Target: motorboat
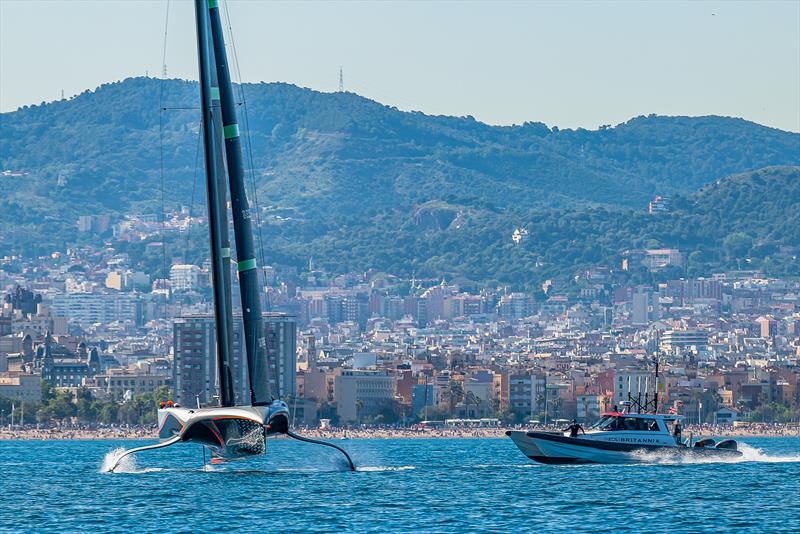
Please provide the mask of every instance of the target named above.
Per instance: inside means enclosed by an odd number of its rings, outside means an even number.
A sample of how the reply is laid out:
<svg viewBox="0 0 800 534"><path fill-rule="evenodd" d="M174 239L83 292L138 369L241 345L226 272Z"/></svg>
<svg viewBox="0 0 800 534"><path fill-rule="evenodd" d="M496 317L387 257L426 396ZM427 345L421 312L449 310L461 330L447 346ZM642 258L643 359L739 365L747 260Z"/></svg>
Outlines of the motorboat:
<svg viewBox="0 0 800 534"><path fill-rule="evenodd" d="M683 440L680 430L684 416L671 414L608 412L603 414L598 421L576 436L574 432L554 432L514 430L505 432L527 457L537 462L547 464L597 463L620 463L648 461L654 453L684 457L730 458L741 456L735 440L725 439L717 443L711 438L699 440L693 443L691 437Z"/></svg>

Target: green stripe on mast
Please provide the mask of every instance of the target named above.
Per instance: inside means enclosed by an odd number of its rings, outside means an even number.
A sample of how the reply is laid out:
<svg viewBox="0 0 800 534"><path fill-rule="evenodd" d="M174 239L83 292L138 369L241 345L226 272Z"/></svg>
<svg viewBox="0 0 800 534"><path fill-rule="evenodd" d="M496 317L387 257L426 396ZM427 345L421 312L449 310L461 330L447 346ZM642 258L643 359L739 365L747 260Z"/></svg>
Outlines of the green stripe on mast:
<svg viewBox="0 0 800 534"><path fill-rule="evenodd" d="M226 140L238 137L240 136L238 123L234 123L232 124L226 125L223 127L224 135L224 139Z"/></svg>
<svg viewBox="0 0 800 534"><path fill-rule="evenodd" d="M254 269L256 268L256 260L253 258L237 262L237 271L241 272Z"/></svg>

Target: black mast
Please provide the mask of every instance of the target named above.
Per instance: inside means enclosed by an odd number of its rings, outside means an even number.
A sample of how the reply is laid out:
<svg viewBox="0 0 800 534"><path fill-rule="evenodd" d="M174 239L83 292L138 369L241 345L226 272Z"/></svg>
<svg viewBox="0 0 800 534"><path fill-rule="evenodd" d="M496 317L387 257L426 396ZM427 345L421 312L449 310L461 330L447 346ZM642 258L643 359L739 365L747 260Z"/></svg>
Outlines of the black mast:
<svg viewBox="0 0 800 534"><path fill-rule="evenodd" d="M211 75L211 90L214 144L217 165L216 170L217 189L219 200L219 211L218 216L221 244L221 257L223 265L222 277L226 312L225 317L226 327L230 342L226 367L228 378L226 385L229 390L228 394L232 405L236 404L232 366L233 351L231 346L233 342L234 329L233 324L233 309L231 289L231 247L227 208L227 183L222 134L223 130L220 97L216 69L210 67Z"/></svg>
<svg viewBox="0 0 800 534"><path fill-rule="evenodd" d="M270 382L266 357L266 345L263 331L259 281L253 239L251 216L245 188L245 180L241 143L229 68L227 62L222 26L217 0L207 0L210 17L210 28L220 92L224 139L237 255L237 263L243 312L244 334L252 405L263 405L272 402Z"/></svg>
<svg viewBox="0 0 800 534"><path fill-rule="evenodd" d="M232 349L230 324L232 320L229 286L226 282L226 274L229 283L229 264L230 248L225 211L225 193L224 184L217 174L222 164L214 147L218 144L215 140L215 121L213 104L212 65L211 51L209 47L209 28L206 7L206 0L195 0L202 124L209 225L211 252L212 282L215 316L215 325L217 356L217 374L219 382L219 402L221 406L234 406L234 398L230 365ZM225 246L229 250L225 258Z"/></svg>

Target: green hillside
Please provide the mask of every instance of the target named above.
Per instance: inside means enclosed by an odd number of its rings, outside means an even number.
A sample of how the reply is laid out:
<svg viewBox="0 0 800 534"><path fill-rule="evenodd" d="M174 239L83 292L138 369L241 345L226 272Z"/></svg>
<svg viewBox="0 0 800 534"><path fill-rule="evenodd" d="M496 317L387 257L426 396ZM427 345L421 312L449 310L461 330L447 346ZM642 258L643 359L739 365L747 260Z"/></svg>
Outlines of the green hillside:
<svg viewBox="0 0 800 534"><path fill-rule="evenodd" d="M239 118L248 131L268 259L304 265L309 256L335 270L374 267L402 272L423 271L522 284L546 275L568 275L574 266L605 259L606 254L652 242L710 251L695 263L709 267L725 261L715 245L692 241L719 237L724 228L750 235L754 248L797 241L789 235L797 220L776 213L798 199L794 188L772 203L764 197L761 215L747 213L749 198L765 187L759 180L777 180L773 187L792 187L791 182L774 176L796 175L796 169L769 169L742 177L722 179L731 174L769 166L800 164L800 135L726 117L638 117L617 126L594 130L560 130L536 123L508 127L488 126L469 117L446 117L399 111L351 93L321 93L284 84L249 84L242 87L247 104ZM186 81L133 78L88 91L68 101L32 106L0 115L0 166L24 176L0 176L0 252L44 253L89 238L77 234L75 222L79 215L104 213L116 220L125 215L161 212L162 195L167 210L190 204L194 212L203 212L202 169L198 167L197 85ZM654 221L644 213L647 202L655 193L675 195L676 206L685 211ZM730 195L730 207L746 214L726 222L701 218L732 213L716 210L722 200L713 195ZM510 234L517 225L528 229L531 237L522 247L511 247ZM715 229L694 229L687 226L703 220ZM721 180L693 196L693 191ZM159 113L159 100L169 109Z"/></svg>
<svg viewBox="0 0 800 534"><path fill-rule="evenodd" d="M775 275L800 276L800 167L771 167L722 179L692 195L675 197L673 213L650 215L644 209L605 208L533 210L524 215L477 210L454 211L452 207L440 206L428 208L446 216L456 215L446 228L420 226L420 218L407 213L383 216L355 231L346 226L306 243L290 235L285 229L270 235L270 242L281 242L281 250L290 251L298 260L310 256L327 260L326 267L335 270L355 270L373 267L393 272L439 275L531 287L548 278L571 279L580 269L602 264L618 270L625 251L646 248L678 248L688 256L686 271L665 273L664 276L700 276L726 268L761 269ZM528 237L521 245L514 244L510 237L516 227L527 229Z"/></svg>

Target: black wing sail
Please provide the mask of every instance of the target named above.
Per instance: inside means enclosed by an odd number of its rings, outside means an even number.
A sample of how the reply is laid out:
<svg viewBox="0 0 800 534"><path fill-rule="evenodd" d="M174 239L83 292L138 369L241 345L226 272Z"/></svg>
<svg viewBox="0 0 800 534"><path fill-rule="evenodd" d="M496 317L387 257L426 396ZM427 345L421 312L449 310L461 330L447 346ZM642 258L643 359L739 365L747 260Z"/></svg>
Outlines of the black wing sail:
<svg viewBox="0 0 800 534"><path fill-rule="evenodd" d="M271 402L278 385L270 382L277 374L269 371L276 366L268 363L260 298L261 288L259 283L253 238L251 215L245 187L245 177L239 129L219 10L216 0L208 0L210 27L220 95L226 158L235 236L237 263L243 313L244 333L252 405L265 405Z"/></svg>
<svg viewBox="0 0 800 534"><path fill-rule="evenodd" d="M218 173L224 166L219 149L219 120L215 117L220 114L219 107L214 108L214 97L219 92L214 90L212 78L213 56L209 42L210 32L205 0L196 0L196 17L203 139L211 255L212 283L215 319L217 377L219 384L219 401L221 406L233 406L235 402L230 367L232 348L232 314L230 292L230 242L228 237L224 180Z"/></svg>

